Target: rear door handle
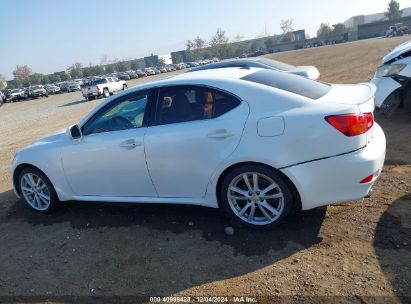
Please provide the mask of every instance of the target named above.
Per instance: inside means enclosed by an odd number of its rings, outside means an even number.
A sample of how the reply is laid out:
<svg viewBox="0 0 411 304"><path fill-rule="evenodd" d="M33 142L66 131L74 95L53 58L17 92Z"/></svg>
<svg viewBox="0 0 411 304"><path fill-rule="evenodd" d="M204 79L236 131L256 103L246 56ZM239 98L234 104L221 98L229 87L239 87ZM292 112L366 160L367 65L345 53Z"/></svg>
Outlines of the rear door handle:
<svg viewBox="0 0 411 304"><path fill-rule="evenodd" d="M223 139L231 137L236 135L233 133L228 133L227 130L223 129L220 129L208 134L207 136L208 138L219 139Z"/></svg>
<svg viewBox="0 0 411 304"><path fill-rule="evenodd" d="M138 146L142 146L142 143L140 142L136 142L135 140L131 139L132 140L127 140L121 143L120 146L120 147L128 149L133 149Z"/></svg>

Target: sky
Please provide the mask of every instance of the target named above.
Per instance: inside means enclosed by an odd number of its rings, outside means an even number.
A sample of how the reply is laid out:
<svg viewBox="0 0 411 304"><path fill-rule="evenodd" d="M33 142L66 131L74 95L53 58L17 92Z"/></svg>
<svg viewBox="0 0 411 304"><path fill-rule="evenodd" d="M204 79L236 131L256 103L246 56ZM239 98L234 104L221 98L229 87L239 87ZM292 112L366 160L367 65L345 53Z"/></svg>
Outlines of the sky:
<svg viewBox="0 0 411 304"><path fill-rule="evenodd" d="M132 0L111 1L102 0L0 0L0 73L8 79L12 79L12 72L16 65L27 65L35 72L46 74L65 69L76 61L86 66L90 64L100 64L102 57L106 56L111 60L119 60L140 58L154 53L160 55L184 49L186 40L199 36L208 41L218 28L222 28L231 39L240 34L244 39L256 37L263 33L274 34L281 34L280 23L282 19L294 19L294 30L305 29L310 36L314 36L321 22L327 22L331 25L339 22L343 22L352 16L386 11L388 0L252 0L209 0L205 1L187 0L148 0L144 1ZM400 8L411 7L411 0L399 0Z"/></svg>

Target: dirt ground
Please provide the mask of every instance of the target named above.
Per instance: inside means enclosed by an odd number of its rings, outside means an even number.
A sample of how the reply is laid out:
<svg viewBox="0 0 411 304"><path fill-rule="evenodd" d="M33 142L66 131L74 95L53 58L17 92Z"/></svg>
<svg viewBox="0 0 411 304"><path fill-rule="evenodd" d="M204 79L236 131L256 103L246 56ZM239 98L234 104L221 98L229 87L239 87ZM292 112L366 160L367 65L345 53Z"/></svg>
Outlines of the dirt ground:
<svg viewBox="0 0 411 304"><path fill-rule="evenodd" d="M5 105L0 108L0 303L4 296L166 296L171 295L192 296L258 296L258 302L270 302L277 300L306 303L310 302L329 301L368 303L397 303L411 301L411 120L401 108L390 120L375 116L387 135L387 158L383 173L377 183L371 198L309 211L291 217L284 225L273 231L259 232L236 228L233 236L226 235L223 228L230 224L218 211L201 207L158 205L125 205L72 202L54 214L42 215L34 213L13 195L7 170L15 152L40 137L76 122L102 100L84 102L78 92ZM349 83L367 81L387 51L409 38L376 39L270 55L270 57L293 64L318 66L324 81ZM152 77L130 82L129 86L154 79Z"/></svg>

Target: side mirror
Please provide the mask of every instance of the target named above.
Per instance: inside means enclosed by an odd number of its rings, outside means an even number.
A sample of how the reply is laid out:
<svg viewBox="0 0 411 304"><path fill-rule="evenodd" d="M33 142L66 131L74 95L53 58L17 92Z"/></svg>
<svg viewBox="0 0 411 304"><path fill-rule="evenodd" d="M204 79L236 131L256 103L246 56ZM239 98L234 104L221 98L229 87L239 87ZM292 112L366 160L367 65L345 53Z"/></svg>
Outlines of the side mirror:
<svg viewBox="0 0 411 304"><path fill-rule="evenodd" d="M75 140L81 139L82 135L81 131L78 125L75 125L71 127L69 131L70 133L71 138Z"/></svg>

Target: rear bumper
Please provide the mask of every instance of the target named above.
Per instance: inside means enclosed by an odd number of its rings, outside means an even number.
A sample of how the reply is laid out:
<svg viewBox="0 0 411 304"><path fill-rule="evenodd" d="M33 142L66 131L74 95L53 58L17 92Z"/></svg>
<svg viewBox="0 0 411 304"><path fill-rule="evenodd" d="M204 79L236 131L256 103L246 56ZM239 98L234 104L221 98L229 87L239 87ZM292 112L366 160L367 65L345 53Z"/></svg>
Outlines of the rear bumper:
<svg viewBox="0 0 411 304"><path fill-rule="evenodd" d="M375 84L377 88L377 90L374 98L375 102L375 107L380 108L382 104L390 94L402 86L402 85L390 77L374 77L371 81L371 83Z"/></svg>
<svg viewBox="0 0 411 304"><path fill-rule="evenodd" d="M302 209L305 210L325 205L364 198L369 194L376 179L380 174L385 160L386 142L384 133L380 126L375 123L374 127L373 138L366 147L351 153L298 165L280 170L291 179L299 192L302 204ZM375 178L366 183L360 183L363 179L371 174L375 174Z"/></svg>

